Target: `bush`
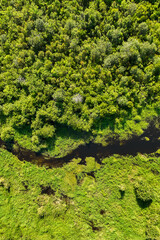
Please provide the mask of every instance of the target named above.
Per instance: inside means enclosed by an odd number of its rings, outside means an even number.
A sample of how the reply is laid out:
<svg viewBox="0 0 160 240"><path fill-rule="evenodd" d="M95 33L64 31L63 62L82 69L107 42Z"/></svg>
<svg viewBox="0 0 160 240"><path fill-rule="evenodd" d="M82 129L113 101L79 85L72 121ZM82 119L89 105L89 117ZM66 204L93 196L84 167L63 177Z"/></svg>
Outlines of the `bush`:
<svg viewBox="0 0 160 240"><path fill-rule="evenodd" d="M13 128L11 127L4 127L3 129L2 127L1 135L1 139L6 142L12 141L14 138L15 133Z"/></svg>
<svg viewBox="0 0 160 240"><path fill-rule="evenodd" d="M55 133L55 129L53 125L44 125L43 128L40 129L36 131L36 133L39 137L46 138L52 138L53 137Z"/></svg>
<svg viewBox="0 0 160 240"><path fill-rule="evenodd" d="M151 185L144 180L140 180L142 181L137 182L134 187L135 188L136 198L139 199L144 202L151 201L152 201L153 197L153 190Z"/></svg>
<svg viewBox="0 0 160 240"><path fill-rule="evenodd" d="M141 121L141 116L137 115L136 115L134 119L135 122L137 123Z"/></svg>

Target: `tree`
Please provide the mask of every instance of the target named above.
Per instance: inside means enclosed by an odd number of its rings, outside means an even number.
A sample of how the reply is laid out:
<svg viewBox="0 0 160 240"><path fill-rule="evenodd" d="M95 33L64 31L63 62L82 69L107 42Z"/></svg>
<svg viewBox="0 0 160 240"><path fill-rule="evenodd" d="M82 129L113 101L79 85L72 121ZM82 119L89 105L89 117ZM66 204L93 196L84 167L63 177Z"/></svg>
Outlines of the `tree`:
<svg viewBox="0 0 160 240"><path fill-rule="evenodd" d="M115 29L109 30L107 35L113 45L116 46L122 44L123 38L123 34L122 30L117 28L118 29Z"/></svg>

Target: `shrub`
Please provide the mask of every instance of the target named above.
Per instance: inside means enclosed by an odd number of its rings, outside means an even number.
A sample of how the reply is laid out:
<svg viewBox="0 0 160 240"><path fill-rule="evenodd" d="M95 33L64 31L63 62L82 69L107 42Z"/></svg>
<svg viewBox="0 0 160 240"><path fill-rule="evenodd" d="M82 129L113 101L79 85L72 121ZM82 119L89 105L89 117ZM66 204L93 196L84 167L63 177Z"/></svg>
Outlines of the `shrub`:
<svg viewBox="0 0 160 240"><path fill-rule="evenodd" d="M141 116L137 115L136 115L134 119L135 122L137 123L141 121Z"/></svg>
<svg viewBox="0 0 160 240"><path fill-rule="evenodd" d="M37 145L40 143L39 140L38 136L34 135L33 134L31 141L32 139L32 144Z"/></svg>
<svg viewBox="0 0 160 240"><path fill-rule="evenodd" d="M36 131L36 134L41 137L46 138L52 138L54 135L55 134L55 130L54 126L50 125L44 125L42 128Z"/></svg>
<svg viewBox="0 0 160 240"><path fill-rule="evenodd" d="M140 180L142 181L139 181L135 184L134 189L135 187L136 198L139 199L144 202L151 201L152 201L153 197L153 190L151 185L144 180Z"/></svg>
<svg viewBox="0 0 160 240"><path fill-rule="evenodd" d="M15 133L13 128L11 127L4 127L3 129L2 127L1 135L1 139L6 142L12 141L14 138Z"/></svg>

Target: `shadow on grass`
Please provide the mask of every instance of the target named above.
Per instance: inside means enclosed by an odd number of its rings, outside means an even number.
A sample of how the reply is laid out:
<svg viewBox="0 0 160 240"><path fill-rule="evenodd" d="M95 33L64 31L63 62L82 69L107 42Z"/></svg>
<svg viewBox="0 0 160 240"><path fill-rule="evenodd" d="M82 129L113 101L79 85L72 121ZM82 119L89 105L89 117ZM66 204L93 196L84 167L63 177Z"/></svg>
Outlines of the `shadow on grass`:
<svg viewBox="0 0 160 240"><path fill-rule="evenodd" d="M138 198L136 198L137 203L141 209L143 209L147 208L151 205L152 201L153 200L150 200L144 201Z"/></svg>
<svg viewBox="0 0 160 240"><path fill-rule="evenodd" d="M121 196L120 199L123 199L125 195L125 191L121 190L119 190Z"/></svg>

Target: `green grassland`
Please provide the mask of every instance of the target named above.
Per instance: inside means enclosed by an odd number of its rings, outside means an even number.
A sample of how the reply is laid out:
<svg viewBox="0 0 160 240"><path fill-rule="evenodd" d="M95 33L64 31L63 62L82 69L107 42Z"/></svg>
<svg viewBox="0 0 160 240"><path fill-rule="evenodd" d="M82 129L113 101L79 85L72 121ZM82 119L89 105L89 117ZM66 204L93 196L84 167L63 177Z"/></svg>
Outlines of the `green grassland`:
<svg viewBox="0 0 160 240"><path fill-rule="evenodd" d="M1 149L0 156L0 239L5 240L9 239L14 240L20 239L24 240L48 240L53 239L57 240L94 239L99 240L108 239L133 240L160 239L160 224L159 220L160 212L160 157L142 155L121 157L117 155L104 159L101 166L95 162L94 158L86 158L86 165L79 165L80 159L75 159L71 162L62 168L52 169L47 169L25 162L21 162L9 152Z"/></svg>

